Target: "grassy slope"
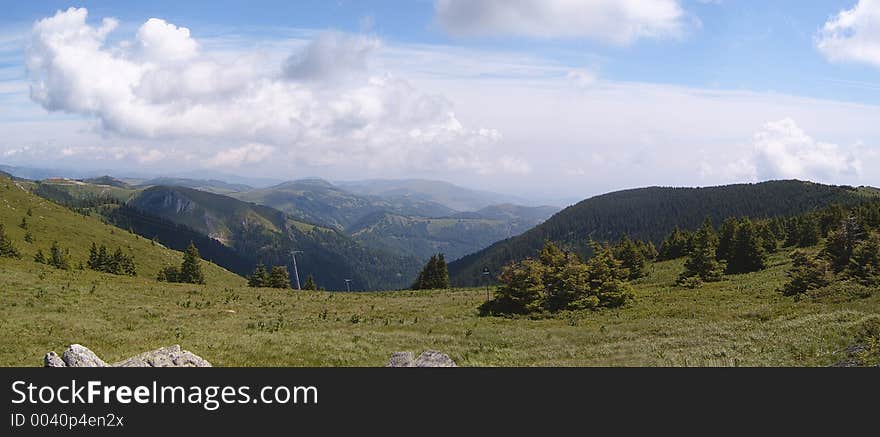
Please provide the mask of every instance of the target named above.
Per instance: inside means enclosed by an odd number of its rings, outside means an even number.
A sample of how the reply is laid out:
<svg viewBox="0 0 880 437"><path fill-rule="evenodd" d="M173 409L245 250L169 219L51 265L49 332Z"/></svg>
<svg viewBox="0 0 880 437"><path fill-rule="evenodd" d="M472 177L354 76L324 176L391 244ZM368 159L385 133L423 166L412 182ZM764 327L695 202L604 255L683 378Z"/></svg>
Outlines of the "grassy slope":
<svg viewBox="0 0 880 437"><path fill-rule="evenodd" d="M107 360L116 360L175 342L220 366L383 366L392 351L436 349L449 353L460 365L471 366L664 366L668 365L731 366L827 365L843 358L833 353L853 343L859 327L871 319L880 319L880 292L862 299L814 300L783 297L777 292L788 266L787 256L779 254L773 257L770 270L739 276L694 291L671 286L681 268L682 260L656 264L650 276L637 282L638 301L624 309L582 313L541 320L477 317L475 308L486 298L483 289L419 292L338 293L296 292L215 285L201 286L161 284L140 278L112 278L91 272L47 270L29 262L1 259L0 296L0 365L39 365L46 350L61 350L72 341L85 344Z"/></svg>
<svg viewBox="0 0 880 437"><path fill-rule="evenodd" d="M112 252L117 247L130 248L135 257L138 274L146 278L155 278L160 268L166 265L179 264L182 258L181 253L163 247L129 232L103 223L97 217L88 217L74 213L66 208L36 196L20 188L17 183L5 178L0 178L0 223L4 223L7 233L21 253L25 261L30 261L39 248L47 255L53 240L57 240L63 249L70 249L71 265L75 267L87 260L91 242L106 245ZM219 284L240 285L244 283L244 279L213 264L205 263L206 274ZM28 230L37 238L33 245L24 241L25 230L19 227L22 217L26 217L28 222ZM25 262L29 270L38 269L39 265ZM105 281L111 281L117 278L111 275L97 279ZM31 216L25 216L29 207L32 212Z"/></svg>

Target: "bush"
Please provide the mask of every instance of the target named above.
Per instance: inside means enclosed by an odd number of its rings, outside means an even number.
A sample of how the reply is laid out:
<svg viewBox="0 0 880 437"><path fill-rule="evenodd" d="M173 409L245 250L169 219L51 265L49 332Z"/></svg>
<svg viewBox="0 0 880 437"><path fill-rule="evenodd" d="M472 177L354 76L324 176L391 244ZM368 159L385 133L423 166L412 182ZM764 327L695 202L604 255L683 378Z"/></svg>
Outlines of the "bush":
<svg viewBox="0 0 880 437"><path fill-rule="evenodd" d="M791 253L792 263L792 268L786 273L790 281L783 286L782 291L783 295L789 296L807 292L807 291L824 287L830 284L833 277L833 271L829 262L823 259L818 259L810 256L799 250L797 250Z"/></svg>

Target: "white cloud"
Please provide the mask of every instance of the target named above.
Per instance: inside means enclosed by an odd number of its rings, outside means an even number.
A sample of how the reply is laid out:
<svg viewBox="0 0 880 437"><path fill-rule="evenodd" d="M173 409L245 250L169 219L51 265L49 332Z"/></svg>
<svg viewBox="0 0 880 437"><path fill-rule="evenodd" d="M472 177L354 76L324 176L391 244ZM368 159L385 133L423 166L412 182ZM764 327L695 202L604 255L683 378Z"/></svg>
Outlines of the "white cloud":
<svg viewBox="0 0 880 437"><path fill-rule="evenodd" d="M144 58L155 62L182 61L190 59L196 56L198 49L198 43L191 38L189 29L184 27L178 27L161 19L151 18L141 26L137 33L137 39L140 45Z"/></svg>
<svg viewBox="0 0 880 437"><path fill-rule="evenodd" d="M819 51L828 59L835 62L844 61L867 63L880 68L880 0L860 0L853 8L842 11L827 21L819 31L816 37L816 45Z"/></svg>
<svg viewBox="0 0 880 437"><path fill-rule="evenodd" d="M501 169L511 167L488 157L498 137L486 136L481 129L468 129L459 121L448 99L422 92L407 81L390 73L374 73L368 69L369 57L381 46L377 39L333 33L323 34L279 65L258 52L241 51L233 54L205 52L187 28L150 18L137 32L134 41L111 45L106 38L117 26L117 21L106 18L98 29L87 24L87 10L72 8L34 23L26 60L31 81L31 98L48 110L94 117L102 133L131 139L199 142L215 146L199 152L217 156L205 162L211 165L233 165L238 155L246 161L260 155L251 145L260 144L274 149L288 160L320 166L355 161L372 168L403 166L410 168L435 166L438 153L454 158L475 158Z"/></svg>
<svg viewBox="0 0 880 437"><path fill-rule="evenodd" d="M284 76L291 79L299 79L322 80L344 78L367 71L367 63L369 58L374 55L381 45L378 39L362 36L351 36L336 32L327 32L320 35L302 52L291 55L285 62L283 69Z"/></svg>
<svg viewBox="0 0 880 437"><path fill-rule="evenodd" d="M837 144L818 141L811 137L790 118L767 123L754 136L753 143L754 153L751 157L733 163L731 169L743 175L751 175L753 179L761 180L776 179L800 179L833 183L845 175L860 175L862 164L860 160L853 152L845 150Z"/></svg>
<svg viewBox="0 0 880 437"><path fill-rule="evenodd" d="M640 38L676 37L680 34L684 26L684 12L677 0L435 0L435 9L438 21L446 30L455 35L472 36L517 35L540 38L590 38L618 44L626 44Z"/></svg>
<svg viewBox="0 0 880 437"><path fill-rule="evenodd" d="M215 156L206 162L208 167L239 167L245 164L253 164L262 162L269 158L275 151L274 147L261 144L252 143L242 147L229 149L218 152Z"/></svg>

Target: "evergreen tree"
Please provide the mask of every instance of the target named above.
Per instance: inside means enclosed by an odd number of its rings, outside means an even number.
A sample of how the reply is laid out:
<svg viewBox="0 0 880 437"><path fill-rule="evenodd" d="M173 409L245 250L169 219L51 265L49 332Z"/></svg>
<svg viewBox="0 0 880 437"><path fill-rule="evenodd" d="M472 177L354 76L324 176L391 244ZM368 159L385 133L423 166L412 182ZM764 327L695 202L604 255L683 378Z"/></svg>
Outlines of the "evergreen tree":
<svg viewBox="0 0 880 437"><path fill-rule="evenodd" d="M727 260L731 259L733 248L735 235L739 226L739 221L735 218L731 217L726 219L721 225L719 230L718 241L716 249L716 261Z"/></svg>
<svg viewBox="0 0 880 437"><path fill-rule="evenodd" d="M823 237L827 237L830 232L838 227L838 226L845 217L844 209L839 204L834 203L821 210L818 215L818 223L820 231L820 235Z"/></svg>
<svg viewBox="0 0 880 437"><path fill-rule="evenodd" d="M161 282L168 282L173 283L180 282L179 280L180 272L178 268L173 266L167 266L160 270L157 276L157 280Z"/></svg>
<svg viewBox="0 0 880 437"><path fill-rule="evenodd" d="M854 216L850 215L839 223L837 229L829 233L828 238L822 251L822 255L828 259L835 271L839 272L847 267L855 248L866 236L864 229L858 222Z"/></svg>
<svg viewBox="0 0 880 437"><path fill-rule="evenodd" d="M67 255L58 244L57 241L53 241L53 242L50 248L50 254L47 263L59 269L69 270L70 268L69 260Z"/></svg>
<svg viewBox="0 0 880 437"><path fill-rule="evenodd" d="M447 264L444 255L441 253L432 256L422 269L411 287L412 290L435 289L444 289L449 287L449 277Z"/></svg>
<svg viewBox="0 0 880 437"><path fill-rule="evenodd" d="M653 261L658 258L659 253L655 246L653 242L638 241L639 246L646 260Z"/></svg>
<svg viewBox="0 0 880 437"><path fill-rule="evenodd" d="M25 242L30 243L32 244L36 242L36 240L33 234L29 231L28 230L25 234L24 238Z"/></svg>
<svg viewBox="0 0 880 437"><path fill-rule="evenodd" d="M753 272L764 269L766 265L766 252L765 252L755 226L748 218L744 218L739 224L737 228L733 243L732 253L728 261L726 273L732 274Z"/></svg>
<svg viewBox="0 0 880 437"><path fill-rule="evenodd" d="M802 251L797 250L791 253L792 263L792 268L786 273L790 281L783 286L782 293L787 296L799 294L810 290L827 286L832 281L832 270L829 263L824 260L811 257Z"/></svg>
<svg viewBox="0 0 880 437"><path fill-rule="evenodd" d="M771 222L764 221L757 224L758 229L758 233L761 239L764 250L768 253L775 253L778 247L777 244L777 238L771 227Z"/></svg>
<svg viewBox="0 0 880 437"><path fill-rule="evenodd" d="M646 275L646 259L644 253L629 237L625 235L614 249L615 258L621 261L622 265L627 271L627 279L634 280L642 277Z"/></svg>
<svg viewBox="0 0 880 437"><path fill-rule="evenodd" d="M45 256L41 249L38 249L34 257L34 261L38 263L45 264L47 261Z"/></svg>
<svg viewBox="0 0 880 437"><path fill-rule="evenodd" d="M22 229L28 229L28 225L27 218L26 216L24 217L22 217L19 227Z"/></svg>
<svg viewBox="0 0 880 437"><path fill-rule="evenodd" d="M539 260L542 265L541 282L543 286L542 295L544 307L552 312L567 308L587 287L587 275L586 266L579 260L575 254L564 252L551 242L547 242L539 254Z"/></svg>
<svg viewBox="0 0 880 437"><path fill-rule="evenodd" d="M252 275L248 279L248 287L269 287L269 275L264 265L261 261L256 267Z"/></svg>
<svg viewBox="0 0 880 437"><path fill-rule="evenodd" d="M184 258L180 268L178 282L186 283L201 284L205 284L205 278L201 266L201 259L198 250L192 242L191 242L184 252Z"/></svg>
<svg viewBox="0 0 880 437"><path fill-rule="evenodd" d="M847 275L857 280L865 286L875 287L880 286L880 236L875 233L855 246L846 271Z"/></svg>
<svg viewBox="0 0 880 437"><path fill-rule="evenodd" d="M658 260L669 260L679 258L686 255L689 244L689 238L688 234L677 227L675 227L668 237L663 241L659 250Z"/></svg>
<svg viewBox="0 0 880 437"><path fill-rule="evenodd" d="M523 314L540 309L543 305L542 299L543 287L542 279L544 271L544 266L540 261L533 259L527 259L520 262L508 264L503 268L499 277L500 286L496 290L496 297L480 306L479 310L481 314Z"/></svg>
<svg viewBox="0 0 880 437"><path fill-rule="evenodd" d="M714 229L708 219L699 230L694 234L694 247L685 263L685 269L678 278L677 283L680 285L698 284L701 282L715 282L722 279L724 269L721 264L717 261L716 254L716 245L718 240L714 236ZM691 278L699 278L698 282Z"/></svg>
<svg viewBox="0 0 880 437"><path fill-rule="evenodd" d="M318 288L313 277L310 273L307 277L303 287L304 290L316 291Z"/></svg>
<svg viewBox="0 0 880 437"><path fill-rule="evenodd" d="M814 246L820 241L821 233L818 221L812 214L805 214L798 220L797 235L797 246L802 248Z"/></svg>
<svg viewBox="0 0 880 437"><path fill-rule="evenodd" d="M273 288L286 289L290 288L290 278L289 273L286 266L273 266L269 278L269 286Z"/></svg>
<svg viewBox="0 0 880 437"><path fill-rule="evenodd" d="M0 257L14 258L18 258L21 256L19 251L17 249L13 244L11 240L6 233L3 224L0 224Z"/></svg>
<svg viewBox="0 0 880 437"><path fill-rule="evenodd" d="M99 270L99 265L98 250L95 242L92 242L90 248L89 253L89 257L86 264L89 269L95 270Z"/></svg>
<svg viewBox="0 0 880 437"><path fill-rule="evenodd" d="M588 293L573 303L574 309L591 308L596 306L603 307L616 307L621 306L635 297L632 287L626 282L626 272L619 260L615 259L612 250L607 245L601 246L593 242L592 247L594 255L585 265L588 272Z"/></svg>

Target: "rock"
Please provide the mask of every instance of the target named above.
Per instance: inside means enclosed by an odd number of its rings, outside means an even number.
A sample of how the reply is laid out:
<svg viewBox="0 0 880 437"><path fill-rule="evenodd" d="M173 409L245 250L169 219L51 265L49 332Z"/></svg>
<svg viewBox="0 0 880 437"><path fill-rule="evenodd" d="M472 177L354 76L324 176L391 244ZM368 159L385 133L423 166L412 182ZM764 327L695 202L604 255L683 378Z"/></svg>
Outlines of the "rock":
<svg viewBox="0 0 880 437"><path fill-rule="evenodd" d="M413 362L415 358L413 352L393 352L391 357L386 367L412 367Z"/></svg>
<svg viewBox="0 0 880 437"><path fill-rule="evenodd" d="M66 367L66 363L53 351L46 354L44 358L44 367Z"/></svg>
<svg viewBox="0 0 880 437"><path fill-rule="evenodd" d="M413 353L409 352L394 352L391 357L386 367L457 367L454 361L447 355L438 351L429 350L420 354L418 358L413 359Z"/></svg>
<svg viewBox="0 0 880 437"><path fill-rule="evenodd" d="M94 352L79 344L72 344L65 350L60 358L55 352L48 352L44 358L44 367L212 367L208 361L186 350L182 350L179 345L170 346L143 353L131 358L112 364L108 364L99 358Z"/></svg>
<svg viewBox="0 0 880 437"><path fill-rule="evenodd" d="M79 344L72 344L62 353L62 359L67 367L106 367L107 363L102 360L93 352L89 349Z"/></svg>
<svg viewBox="0 0 880 437"><path fill-rule="evenodd" d="M414 362L414 367L457 367L454 361L446 354L436 351L429 350L422 353Z"/></svg>
<svg viewBox="0 0 880 437"><path fill-rule="evenodd" d="M171 346L144 353L112 365L114 367L211 367L210 363L202 358L188 351L182 350L179 345Z"/></svg>

